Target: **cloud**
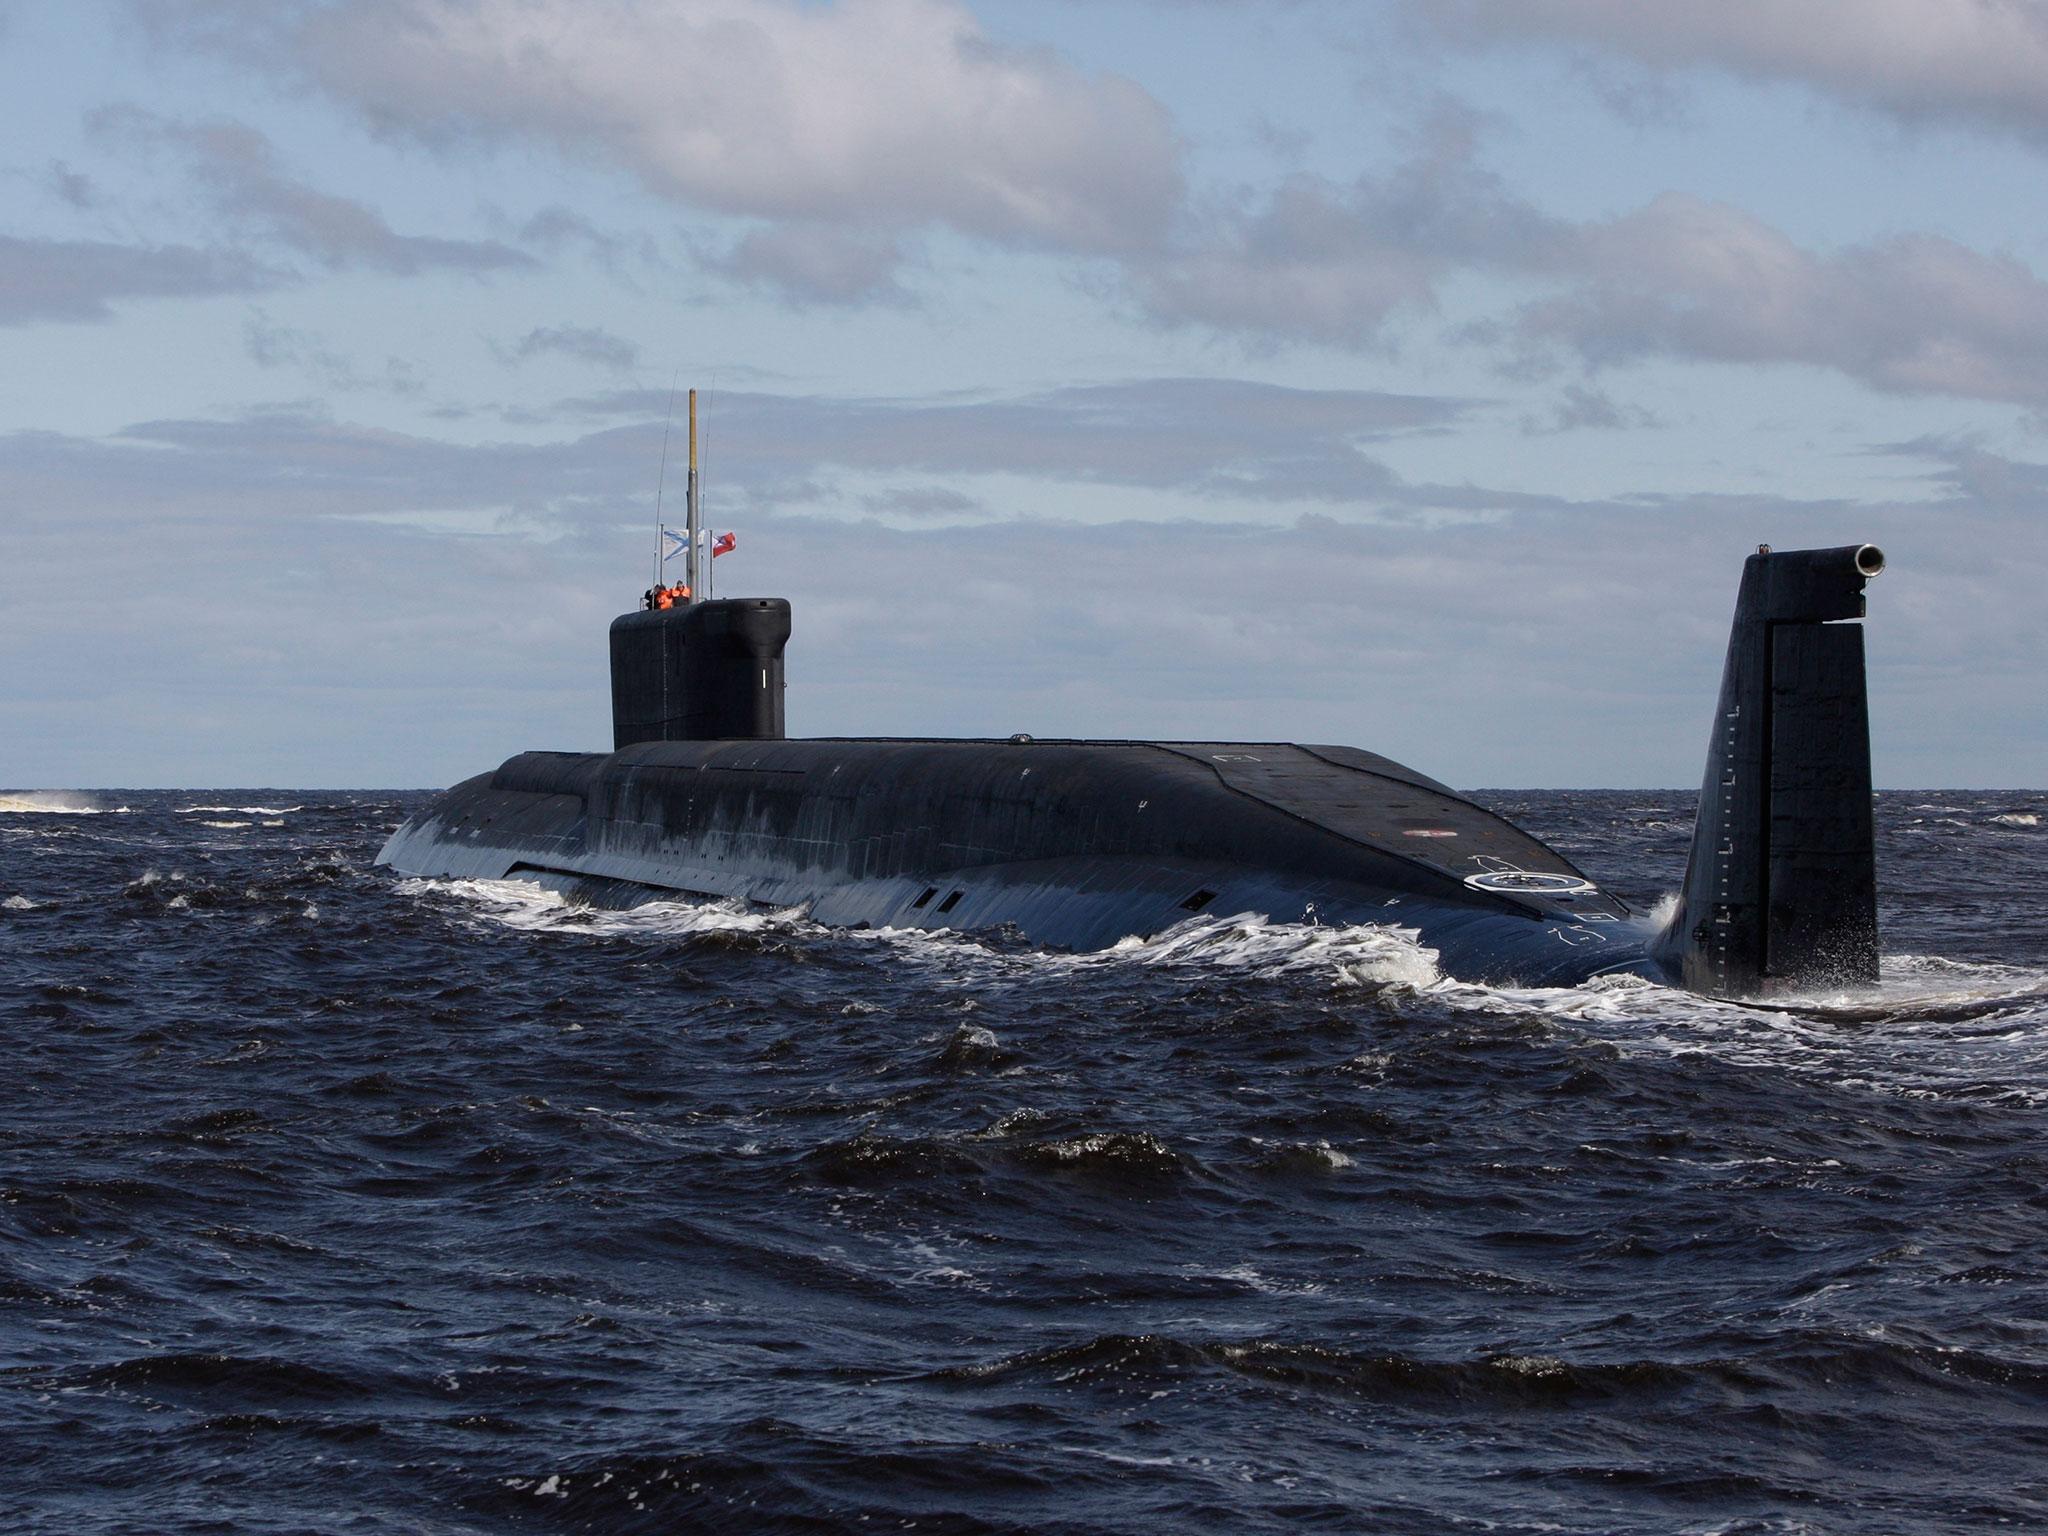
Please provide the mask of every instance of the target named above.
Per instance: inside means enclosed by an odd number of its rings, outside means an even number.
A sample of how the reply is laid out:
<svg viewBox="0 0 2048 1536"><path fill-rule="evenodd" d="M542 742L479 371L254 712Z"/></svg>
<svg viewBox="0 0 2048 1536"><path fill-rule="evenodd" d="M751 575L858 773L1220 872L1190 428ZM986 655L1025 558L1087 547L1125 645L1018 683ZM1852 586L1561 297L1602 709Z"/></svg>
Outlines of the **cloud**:
<svg viewBox="0 0 2048 1536"><path fill-rule="evenodd" d="M1399 312L1431 309L1441 280L1462 267L1521 265L1542 259L1560 238L1560 229L1476 164L1477 118L1447 105L1426 120L1408 160L1386 176L1363 175L1347 186L1308 173L1289 176L1268 194L1196 217L1171 252L1131 261L1129 284L1142 310L1155 321L1176 325L1193 323L1258 339L1289 339L1363 348L1383 344L1386 323Z"/></svg>
<svg viewBox="0 0 2048 1536"><path fill-rule="evenodd" d="M1475 488L1407 484L1363 450L1373 442L1446 428L1468 410L1461 401L1350 391L1305 391L1231 380L1164 379L1086 386L981 401L857 399L722 391L712 400L705 431L719 490L779 517L808 500L831 508L886 497L897 511L942 518L970 509L974 477L1025 476L1057 484L1123 487L1277 506L1342 507L1361 516L1490 515L1559 505L1553 498ZM591 401L642 419L544 443L468 443L351 424L305 406L283 406L225 419L171 418L134 423L105 442L45 432L0 437L0 482L13 487L25 518L71 501L66 488L88 479L116 505L149 505L159 525L273 518L287 501L296 517L374 517L488 531L499 518L514 532L584 536L608 525L638 526L652 494L668 394L650 389ZM1059 515L1066 498L1046 489L1014 499L1024 514Z"/></svg>
<svg viewBox="0 0 2048 1536"><path fill-rule="evenodd" d="M535 141L631 173L656 192L696 208L769 221L887 230L939 225L1010 246L1110 253L1148 246L1161 236L1181 197L1180 146L1165 108L1128 79L1085 71L1049 50L1012 47L992 39L957 0L711 0L685 7L637 0L343 0L338 5L285 7L266 18L220 0L189 0L143 19L164 34L299 70L385 131L443 143L463 139Z"/></svg>
<svg viewBox="0 0 2048 1536"><path fill-rule="evenodd" d="M401 396L419 395L424 387L413 365L396 356L387 357L381 370L366 373L348 356L333 349L317 333L278 324L261 308L253 310L244 323L244 351L262 368L296 368L329 388L344 391L375 390Z"/></svg>
<svg viewBox="0 0 2048 1536"><path fill-rule="evenodd" d="M532 329L512 346L500 351L512 362L524 362L534 357L549 354L564 356L603 368L624 371L632 369L638 361L639 349L635 344L602 328L565 325Z"/></svg>
<svg viewBox="0 0 2048 1536"><path fill-rule="evenodd" d="M667 198L750 221L737 235L698 231L687 241L705 269L798 307L911 303L904 276L931 227L1081 260L1080 280L1153 325L1233 336L1255 350L1302 344L1385 351L1437 308L1445 284L1478 272L1541 296L1456 334L1500 349L1511 374L1563 363L1597 370L1651 358L1825 367L1881 391L2041 404L2048 395L2048 286L2018 259L1918 233L1829 249L1802 246L1742 210L1673 193L1617 218L1576 224L1547 213L1500 181L1478 153L1484 117L1451 103L1422 115L1400 164L1346 180L1298 172L1267 186L1186 199L1180 143L1164 108L1132 83L991 40L958 0L709 0L688 7L643 0L343 0L251 6L244 0L165 0L142 11L151 26L309 78L387 132L447 145L518 140L629 172ZM1648 59L1788 56L1837 36L1871 81L1963 81L2003 43L2026 75L2035 22L1996 0L1858 0L1882 25L1850 24L1842 4L1644 7L1591 0L1469 1L1426 12L1458 39L1605 38ZM520 258L504 245L398 236L373 212L285 177L266 141L233 124L176 129L229 210L327 265L490 267ZM535 219L532 237L606 245L581 216L555 209ZM1594 425L1584 402L1559 425Z"/></svg>
<svg viewBox="0 0 2048 1536"><path fill-rule="evenodd" d="M1369 521L1289 508L1257 519L1076 521L1043 515L898 527L783 508L751 513L721 588L789 594L797 604L789 716L798 733L1000 732L1355 741L1461 783L1686 783L1696 776L1737 573L1746 547L1876 539L1893 559L1872 597L1871 646L1880 776L1888 783L2023 777L2043 750L2039 712L2013 711L2043 666L2039 627L2015 624L2048 578L2048 552L2033 535L2047 470L1943 443L1891 446L1931 461L1933 504L1868 506L1660 493L1590 502L1463 488L1501 513L1485 522ZM605 743L604 624L645 586L646 488L658 423L521 444L444 442L281 409L236 419L142 422L109 439L0 433L0 484L18 510L0 580L0 704L22 727L17 772L48 782L445 783L528 746ZM1253 450L1321 439L1360 402L1280 395L1224 449L1202 442L1210 397L1131 384L1083 401L1031 396L1003 418L969 412L950 447L919 447L952 403L795 400L759 410L826 430L816 456L794 442L767 465L723 447L736 476L844 482L855 441L871 441L870 468L906 478L926 459L1001 466L1028 448L1100 475L1100 417L1180 416L1179 454L1144 445L1115 471L1130 482L1203 483ZM88 604L102 552L75 531L110 505L158 530L148 584L116 606ZM1447 493L1387 480L1381 498L1429 505ZM1075 440L1066 452L1044 435L1062 420Z"/></svg>
<svg viewBox="0 0 2048 1536"><path fill-rule="evenodd" d="M1809 249L1741 209L1672 192L1616 219L1575 224L1545 215L1477 165L1476 121L1451 111L1429 122L1411 159L1391 173L1340 187L1321 178L1294 175L1263 201L1210 218L1176 253L1130 264L1130 289L1143 313L1161 324L1200 324L1260 343L1309 341L1361 350L1387 346L1396 319L1433 309L1440 284L1457 274L1484 270L1544 291L1503 319L1470 323L1459 334L1487 345L1509 344L1509 371L1525 376L1567 360L1597 370L1652 358L1744 364L1800 364L1828 368L1886 393L1947 395L2039 406L2048 401L2048 284L2015 257L1984 254L1937 235L1905 234L1830 250ZM1588 399L1561 425L1593 425Z"/></svg>
<svg viewBox="0 0 2048 1536"><path fill-rule="evenodd" d="M1581 384L1566 384L1546 415L1528 413L1521 418L1521 430L1528 435L1541 435L1581 430L1618 430L1655 427L1663 424L1652 413L1638 407L1619 404L1604 392Z"/></svg>
<svg viewBox="0 0 2048 1536"><path fill-rule="evenodd" d="M94 114L95 130L135 144L168 145L183 152L218 210L258 236L269 239L332 270L362 268L406 276L437 267L478 273L534 265L531 257L501 243L400 235L376 212L362 203L320 191L283 173L268 137L245 124L222 119L196 123L173 122L133 108L114 108Z"/></svg>
<svg viewBox="0 0 2048 1536"><path fill-rule="evenodd" d="M626 236L606 230L581 214L560 205L550 205L521 221L513 232L523 244L551 252L576 250L587 255L609 272L631 284L627 274L629 259L637 265L659 269L670 267L656 242L645 234Z"/></svg>
<svg viewBox="0 0 2048 1536"><path fill-rule="evenodd" d="M0 326L46 321L94 321L109 318L114 302L134 298L200 297L258 291L275 283L279 276L240 256L185 246L140 246L85 240L46 240L0 235Z"/></svg>
<svg viewBox="0 0 2048 1536"><path fill-rule="evenodd" d="M741 282L767 289L794 306L905 303L910 297L897 278L905 256L900 242L887 232L842 227L813 220L766 226L746 234L725 254L711 258L709 266Z"/></svg>
<svg viewBox="0 0 2048 1536"><path fill-rule="evenodd" d="M2048 142L2048 11L2035 0L1717 0L1705 4L1645 5L1636 0L1408 0L1411 15L1443 36L1468 45L1555 42L1617 54L1657 70L1708 66L1758 78L1797 80L1834 96L1914 122L1952 122L1988 127Z"/></svg>
<svg viewBox="0 0 2048 1536"><path fill-rule="evenodd" d="M987 516L989 509L980 499L940 486L915 486L894 489L862 497L862 506L877 514L912 518L951 519Z"/></svg>
<svg viewBox="0 0 2048 1536"><path fill-rule="evenodd" d="M2035 404L2048 400L2048 285L2015 259L1986 256L1938 236L1906 235L1823 253L1809 251L1739 209L1668 193L1634 214L1576 230L1563 259L1564 290L1521 311L1513 326L1526 343L1562 343L1595 367L1659 356L1742 363L1800 363L1832 368L1885 392L1938 394Z"/></svg>
<svg viewBox="0 0 2048 1536"><path fill-rule="evenodd" d="M48 163L43 180L45 187L56 197L74 210L88 211L100 205L102 197L96 184L89 175L75 170L65 161L54 159Z"/></svg>
<svg viewBox="0 0 2048 1536"><path fill-rule="evenodd" d="M1374 441L1446 428L1462 419L1471 404L1453 399L1346 390L1306 390L1228 379L1168 378L1058 388L1031 394L976 400L872 400L727 391L719 393L706 426L717 446L722 475L737 470L763 496L785 483L807 483L822 467L876 474L1018 475L1033 479L1185 491L1205 497L1322 504L1361 501L1396 486L1396 479L1363 449ZM645 389L562 401L564 413L662 418L667 393ZM1402 492L1441 510L1473 510L1460 489L1408 490Z"/></svg>
<svg viewBox="0 0 2048 1536"><path fill-rule="evenodd" d="M1876 538L1897 573L1873 596L1880 758L1892 782L2017 775L2040 739L2000 696L2039 672L2038 629L2011 623L2048 575L2030 538L2048 472L1964 446L1926 441L1881 449L1932 461L1930 506L1804 504L1664 493L1587 503L1486 488L1413 486L1359 461L1350 469L1357 512L1421 513L1460 498L1485 521L1314 515L1084 524L1039 514L962 523L972 498L930 480L872 495L876 510L929 514L914 533L788 507L756 510L742 523L744 555L720 567L727 590L787 592L798 600L791 720L802 731L1030 731L1356 740L1462 782L1682 782L1694 773L1732 586L1744 547ZM0 436L0 481L22 512L0 577L1 688L29 735L99 762L144 752L155 769L60 767L52 744L34 777L234 777L224 763L272 783L448 780L537 742L603 741L602 626L642 586L640 543L654 422L533 444L456 443L337 422L305 411L139 423L107 441L29 432ZM1248 465L1327 459L1326 473L1360 441L1456 420L1456 405L1269 390L1232 381L1144 381L984 403L760 397L741 402L754 429L799 427L815 434L768 450L719 436L721 476L759 485L1004 472L1038 460L1071 480L1209 488L1243 476ZM79 518L112 504L163 530L149 591L134 610L79 610L92 552L74 536ZM139 723L114 741L72 729L95 709ZM179 712L151 713L176 666ZM1968 772L1941 744L1970 727Z"/></svg>

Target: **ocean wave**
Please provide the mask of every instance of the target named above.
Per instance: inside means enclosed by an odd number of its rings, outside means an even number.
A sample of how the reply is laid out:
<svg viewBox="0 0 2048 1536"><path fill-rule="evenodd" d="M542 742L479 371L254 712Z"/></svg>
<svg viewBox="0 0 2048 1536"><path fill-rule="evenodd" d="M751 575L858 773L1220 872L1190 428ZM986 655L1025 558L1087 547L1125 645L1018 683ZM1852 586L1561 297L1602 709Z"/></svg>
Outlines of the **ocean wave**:
<svg viewBox="0 0 2048 1536"><path fill-rule="evenodd" d="M284 1358L201 1352L176 1352L132 1358L93 1367L65 1376L49 1378L44 1384L56 1388L126 1389L143 1396L198 1406L215 1400L238 1405L253 1402L335 1402L367 1395L376 1387L346 1372Z"/></svg>
<svg viewBox="0 0 2048 1536"><path fill-rule="evenodd" d="M80 815L133 814L128 805L107 806L96 803L88 796L76 791L35 791L18 794L0 794L0 815Z"/></svg>
<svg viewBox="0 0 2048 1536"><path fill-rule="evenodd" d="M1185 1159L1153 1134L1141 1132L1099 1132L1045 1141L1026 1142L1015 1147L1011 1154L1020 1164L1034 1169L1116 1180L1161 1180L1176 1177L1188 1167Z"/></svg>
<svg viewBox="0 0 2048 1536"><path fill-rule="evenodd" d="M1127 1386L1170 1383L1205 1375L1235 1375L1330 1395L1388 1403L1427 1403L1483 1408L1665 1401L1701 1391L1753 1399L1810 1389L1833 1394L1850 1388L1895 1389L1908 1385L1961 1395L1983 1388L2003 1389L2033 1400L2048 1384L2048 1369L2028 1361L1957 1349L1932 1349L1910 1342L1818 1331L1790 1336L1744 1356L1575 1360L1558 1354L1505 1351L1450 1358L1372 1351L1286 1338L1186 1339L1163 1333L1107 1334L1026 1350L933 1372L939 1381L975 1385L1043 1383Z"/></svg>
<svg viewBox="0 0 2048 1536"><path fill-rule="evenodd" d="M1600 978L1574 989L1491 988L1449 981L1434 994L1475 1012L1533 1014L1584 1030L1621 1048L1682 1056L1702 1054L1728 1064L1813 1077L1841 1086L1893 1094L2048 1105L2048 969L1905 955L1884 956L1878 987L1758 1002L1711 999L1635 977Z"/></svg>
<svg viewBox="0 0 2048 1536"><path fill-rule="evenodd" d="M910 961L934 984L959 987L1113 977L1128 970L1219 971L1250 981L1328 983L1339 997L1357 992L1424 998L1472 1016L1537 1017L1628 1049L1673 1054L1705 1053L1735 1065L1805 1074L1886 1093L1952 1095L2048 1104L2048 970L1911 955L1887 955L1879 987L1757 1002L1714 1000L1630 975L1597 978L1572 989L1501 986L1447 979L1413 929L1376 925L1344 927L1273 922L1258 915L1197 916L1149 939L1131 938L1102 951L1074 954L1011 948L952 930L826 928L797 908L771 912L730 901L661 901L625 911L587 909L528 882L411 879L400 890L456 898L485 920L535 932L712 943L807 957L888 950L893 962ZM957 1072L977 1050L970 1036L951 1051Z"/></svg>
<svg viewBox="0 0 2048 1536"><path fill-rule="evenodd" d="M1084 963L1136 963L1146 965L1218 964L1265 977L1320 972L1355 984L1428 988L1443 982L1436 951L1422 944L1417 930L1393 924L1334 926L1275 922L1254 913L1234 916L1190 919L1150 939L1127 939L1096 956L1078 957Z"/></svg>
<svg viewBox="0 0 2048 1536"><path fill-rule="evenodd" d="M9 1505L62 1530L327 1529L339 1495L364 1527L669 1533L676 1530L1253 1531L1718 1530L2048 1528L2031 1433L2048 1398L2040 1336L2048 1257L2038 1213L2048 1074L2048 974L2037 831L1991 818L2048 812L2040 790L1940 802L1971 821L1893 843L1882 986L1762 1004L1721 1003L1625 976L1560 990L1451 982L1410 934L1197 915L1172 932L1093 955L1044 954L997 934L828 930L802 911L676 900L622 913L577 907L533 886L406 882L370 860L418 797L318 795L263 838L216 835L172 807L290 797L215 788L130 796L136 816L0 818L0 927L19 1061L0 1170L0 1300L35 1341L11 1381L43 1406L16 1434ZM1616 808L1675 821L1686 796L1523 796L1640 909L1674 881L1679 842Z"/></svg>
<svg viewBox="0 0 2048 1536"><path fill-rule="evenodd" d="M968 966L980 980L991 970L1022 975L1147 967L1223 967L1257 976L1324 975L1353 985L1428 988L1443 982L1436 951L1421 944L1416 930L1395 925L1322 925L1276 922L1258 914L1192 917L1151 938L1128 938L1103 950L1071 955L991 942L984 936L950 929L838 929L812 921L803 907L763 910L732 899L663 899L621 911L590 908L528 881L411 878L398 882L403 895L455 897L492 922L535 932L660 939L775 933L829 944L882 945L943 966Z"/></svg>
<svg viewBox="0 0 2048 1536"><path fill-rule="evenodd" d="M175 808L175 814L234 814L257 816L279 817L305 810L303 805L276 807L256 805L194 805Z"/></svg>

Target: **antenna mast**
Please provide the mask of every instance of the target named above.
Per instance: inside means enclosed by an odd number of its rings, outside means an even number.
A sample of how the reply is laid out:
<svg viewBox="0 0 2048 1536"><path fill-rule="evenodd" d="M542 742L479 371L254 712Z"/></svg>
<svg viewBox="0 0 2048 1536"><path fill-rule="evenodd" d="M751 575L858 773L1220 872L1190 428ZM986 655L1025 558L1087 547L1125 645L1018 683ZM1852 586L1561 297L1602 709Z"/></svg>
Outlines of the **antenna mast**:
<svg viewBox="0 0 2048 1536"><path fill-rule="evenodd" d="M693 601L701 600L699 486L697 426L697 391L694 387L688 391L689 459L687 490L687 541L686 581Z"/></svg>
<svg viewBox="0 0 2048 1536"><path fill-rule="evenodd" d="M665 484L665 472L670 430L672 425L675 382L673 376L665 422L657 484L656 527L652 589L663 586L663 566L666 558L663 549L662 497Z"/></svg>

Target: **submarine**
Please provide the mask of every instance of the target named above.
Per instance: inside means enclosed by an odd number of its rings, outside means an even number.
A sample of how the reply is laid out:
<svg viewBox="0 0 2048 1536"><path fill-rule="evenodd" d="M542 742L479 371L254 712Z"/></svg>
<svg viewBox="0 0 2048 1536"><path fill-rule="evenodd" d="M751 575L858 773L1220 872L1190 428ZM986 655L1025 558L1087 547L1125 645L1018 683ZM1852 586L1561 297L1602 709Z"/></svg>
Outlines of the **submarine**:
<svg viewBox="0 0 2048 1536"><path fill-rule="evenodd" d="M784 598L689 598L620 615L610 626L613 751L528 751L450 789L393 832L376 861L408 876L530 881L594 905L622 908L660 899L732 900L852 928L1003 930L1035 945L1083 952L1161 933L1200 915L1411 929L1448 977L1499 985L1574 986L1603 975L1632 974L1718 998L1759 1000L1876 984L1879 958L1865 657L1865 583L1884 568L1882 552L1870 544L1749 555L1741 577L1687 868L1673 909L1657 915L1635 911L1551 847L1437 780L1354 746L1191 741L787 737L783 664L793 616ZM701 537L697 527L693 438L687 592L700 592Z"/></svg>

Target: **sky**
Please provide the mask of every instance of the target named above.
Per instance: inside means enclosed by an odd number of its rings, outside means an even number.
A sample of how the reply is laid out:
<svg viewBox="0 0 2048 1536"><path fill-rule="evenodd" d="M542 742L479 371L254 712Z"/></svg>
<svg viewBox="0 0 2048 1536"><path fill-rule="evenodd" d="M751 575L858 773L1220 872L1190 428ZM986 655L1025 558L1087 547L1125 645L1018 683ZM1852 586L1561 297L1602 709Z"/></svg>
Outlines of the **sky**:
<svg viewBox="0 0 2048 1536"><path fill-rule="evenodd" d="M21 788L140 786L433 787L523 750L609 747L605 628L650 582L658 514L680 521L679 478L661 468L673 389L700 389L706 523L739 535L717 591L791 598L790 732L1311 741L1363 745L1463 787L1696 785L1742 558L1757 546L1881 545L1867 626L1875 774L1881 787L2048 786L2048 0L1721 0L1696 7L1585 0L0 0L0 784Z"/></svg>

